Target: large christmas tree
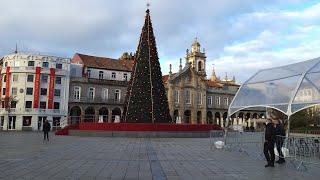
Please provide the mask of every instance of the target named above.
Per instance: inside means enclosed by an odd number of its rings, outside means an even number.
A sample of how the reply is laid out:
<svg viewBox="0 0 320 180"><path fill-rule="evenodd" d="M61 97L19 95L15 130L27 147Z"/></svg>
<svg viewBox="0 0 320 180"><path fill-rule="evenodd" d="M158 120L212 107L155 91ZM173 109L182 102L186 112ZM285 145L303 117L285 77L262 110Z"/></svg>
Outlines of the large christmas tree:
<svg viewBox="0 0 320 180"><path fill-rule="evenodd" d="M161 70L157 51L156 44L151 21L149 9L146 12L145 21L140 38L139 44L135 56L135 63L133 69L129 87L127 93L124 112L124 121L127 122L150 123L166 123L171 122L171 118L168 105L166 93L163 83Z"/></svg>

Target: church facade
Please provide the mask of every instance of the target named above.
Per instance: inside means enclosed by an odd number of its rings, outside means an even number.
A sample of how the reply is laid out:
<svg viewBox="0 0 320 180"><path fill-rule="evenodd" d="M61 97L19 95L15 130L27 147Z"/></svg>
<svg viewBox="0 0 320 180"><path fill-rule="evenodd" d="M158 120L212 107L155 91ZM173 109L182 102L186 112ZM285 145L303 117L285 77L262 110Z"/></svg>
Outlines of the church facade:
<svg viewBox="0 0 320 180"><path fill-rule="evenodd" d="M172 68L170 64L170 70L168 75L163 76L163 82L165 85L167 93L170 112L172 118L175 123L208 124L218 124L223 127L226 126L227 115L228 107L239 88L241 86L235 82L235 76L230 80L227 76L223 79L217 78L214 68L212 70L211 78L207 78L206 71L206 57L204 49L201 50L201 46L197 39L191 44L191 50L187 49L185 59L185 64L183 68L182 63L182 59L180 59L179 71L174 74L171 70ZM251 119L257 119L265 117L265 111L253 110L240 111L232 116L232 124L247 126L256 126L256 121Z"/></svg>

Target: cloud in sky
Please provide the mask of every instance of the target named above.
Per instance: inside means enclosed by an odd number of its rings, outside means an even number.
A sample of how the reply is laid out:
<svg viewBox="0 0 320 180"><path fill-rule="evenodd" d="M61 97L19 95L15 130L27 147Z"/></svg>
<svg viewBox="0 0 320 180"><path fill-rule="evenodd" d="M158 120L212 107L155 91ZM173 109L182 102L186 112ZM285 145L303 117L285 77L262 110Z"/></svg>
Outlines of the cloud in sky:
<svg viewBox="0 0 320 180"><path fill-rule="evenodd" d="M215 64L216 71L221 77L226 72L231 75L235 75L238 80L242 82L259 69L291 63L320 56L320 2L308 0L226 0L222 1L202 0L197 1L191 0L160 0L151 2L151 13L163 74L168 73L168 64L172 63L174 72L178 70L179 58L185 57L185 50L189 48L194 38L198 37L202 46L206 49L207 57L207 74L211 75L211 64ZM0 5L1 9L0 24L0 57L13 51L16 41L21 50L39 52L70 57L77 52L100 56L119 58L124 51L135 52L145 16L146 1L124 0L30 0L26 1L14 0L1 0Z"/></svg>

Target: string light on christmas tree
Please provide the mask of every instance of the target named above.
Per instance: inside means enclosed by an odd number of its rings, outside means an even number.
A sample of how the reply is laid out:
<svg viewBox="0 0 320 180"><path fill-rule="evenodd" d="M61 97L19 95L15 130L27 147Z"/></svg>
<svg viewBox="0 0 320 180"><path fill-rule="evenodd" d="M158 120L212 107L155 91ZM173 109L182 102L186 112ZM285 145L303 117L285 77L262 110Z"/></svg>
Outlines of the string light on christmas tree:
<svg viewBox="0 0 320 180"><path fill-rule="evenodd" d="M171 118L165 90L162 80L162 75L157 51L155 39L153 32L149 9L147 9L146 14L145 20L135 58L135 62L130 82L126 99L124 114L124 118L125 122L150 122L154 123L163 122L172 122ZM147 5L149 8L150 4Z"/></svg>

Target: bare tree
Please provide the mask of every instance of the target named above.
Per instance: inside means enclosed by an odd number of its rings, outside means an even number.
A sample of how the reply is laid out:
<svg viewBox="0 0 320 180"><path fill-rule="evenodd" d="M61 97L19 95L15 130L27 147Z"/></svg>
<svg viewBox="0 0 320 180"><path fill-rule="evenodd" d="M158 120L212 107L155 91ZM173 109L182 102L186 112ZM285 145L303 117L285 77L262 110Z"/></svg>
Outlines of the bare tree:
<svg viewBox="0 0 320 180"><path fill-rule="evenodd" d="M9 123L10 123L9 119L11 114L11 109L13 104L17 104L18 101L17 100L15 96L9 96L7 97L1 98L1 102L3 102L2 106L4 107L8 115L7 124L7 132L9 128Z"/></svg>

